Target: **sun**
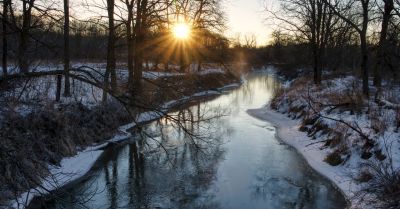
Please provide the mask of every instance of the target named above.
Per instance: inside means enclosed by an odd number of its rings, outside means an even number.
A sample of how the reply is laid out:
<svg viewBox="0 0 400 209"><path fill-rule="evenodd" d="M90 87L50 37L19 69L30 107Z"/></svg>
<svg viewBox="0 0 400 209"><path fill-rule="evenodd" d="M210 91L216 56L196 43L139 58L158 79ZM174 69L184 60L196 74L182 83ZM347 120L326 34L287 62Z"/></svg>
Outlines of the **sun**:
<svg viewBox="0 0 400 209"><path fill-rule="evenodd" d="M175 37L175 38L185 40L183 39L188 39L190 35L191 30L189 25L185 23L178 23L173 26L173 33Z"/></svg>

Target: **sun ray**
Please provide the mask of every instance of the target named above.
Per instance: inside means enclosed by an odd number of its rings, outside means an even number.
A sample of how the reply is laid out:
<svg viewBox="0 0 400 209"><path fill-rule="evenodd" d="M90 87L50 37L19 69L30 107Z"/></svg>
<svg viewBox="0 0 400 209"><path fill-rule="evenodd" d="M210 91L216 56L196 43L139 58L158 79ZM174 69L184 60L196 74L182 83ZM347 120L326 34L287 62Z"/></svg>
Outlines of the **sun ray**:
<svg viewBox="0 0 400 209"><path fill-rule="evenodd" d="M184 40L189 38L191 34L191 30L189 25L186 23L178 23L173 26L173 31L172 31L175 37L175 38L179 39Z"/></svg>

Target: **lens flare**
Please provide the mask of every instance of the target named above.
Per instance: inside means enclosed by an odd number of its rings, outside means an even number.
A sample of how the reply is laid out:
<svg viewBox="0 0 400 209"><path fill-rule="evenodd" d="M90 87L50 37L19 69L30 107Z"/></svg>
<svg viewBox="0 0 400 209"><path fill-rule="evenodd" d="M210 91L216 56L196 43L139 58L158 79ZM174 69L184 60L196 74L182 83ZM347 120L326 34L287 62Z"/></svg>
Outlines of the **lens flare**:
<svg viewBox="0 0 400 209"><path fill-rule="evenodd" d="M173 29L173 33L175 37L175 38L180 39L185 39L189 38L190 34L190 28L188 24L184 23L179 23L175 25L174 25Z"/></svg>

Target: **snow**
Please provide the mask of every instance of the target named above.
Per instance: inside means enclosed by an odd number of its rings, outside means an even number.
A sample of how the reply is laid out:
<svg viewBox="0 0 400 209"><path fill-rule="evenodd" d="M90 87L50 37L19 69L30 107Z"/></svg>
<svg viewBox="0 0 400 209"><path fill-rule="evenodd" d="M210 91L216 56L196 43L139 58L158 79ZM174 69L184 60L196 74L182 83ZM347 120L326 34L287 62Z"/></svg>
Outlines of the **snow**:
<svg viewBox="0 0 400 209"><path fill-rule="evenodd" d="M214 74L221 74L225 73L223 69L219 68L214 68L216 69L210 68L212 69L205 69L199 72L196 72L201 75Z"/></svg>
<svg viewBox="0 0 400 209"><path fill-rule="evenodd" d="M219 91L205 91L196 93L191 96L184 97L178 100L174 100L164 103L160 111L150 111L139 114L135 119L134 122L119 127L118 132L113 137L102 144L91 146L80 152L76 156L65 158L61 161L60 166L51 168L49 177L42 181L42 185L27 192L21 194L19 198L11 203L11 208L22 209L26 208L35 196L45 195L52 191L60 188L82 177L89 172L91 168L104 151L102 149L113 143L119 143L127 140L132 137L132 133L129 130L133 128L137 125L153 121L166 115L171 108L197 98L202 97L216 95L220 95L223 90L230 89L241 86L239 84L232 84L216 89Z"/></svg>
<svg viewBox="0 0 400 209"><path fill-rule="evenodd" d="M232 83L234 84L227 85L220 89L220 90L225 91L225 90L229 90L233 89L238 88L242 85L238 83Z"/></svg>
<svg viewBox="0 0 400 209"><path fill-rule="evenodd" d="M149 79L156 79L160 78L177 76L181 76L185 75L185 73L175 72L164 72L148 71L144 71L143 73L143 77ZM201 75L216 74L222 74L226 72L221 68L211 68L209 69L204 69L199 72L197 71L190 71L190 73L195 74Z"/></svg>
<svg viewBox="0 0 400 209"><path fill-rule="evenodd" d="M169 65L171 70L175 72L170 72L152 71L146 68L147 67L145 63L143 63L143 67L147 69L143 71L143 78L150 79L156 79L166 77L181 76L186 74L184 73L178 72L180 66L174 65ZM97 62L86 63L78 62L74 62L70 64L72 68L81 68L88 71L92 71L94 77L99 76L98 72L104 75L106 68L106 63L102 62L95 63ZM221 74L225 73L224 67L215 66L215 64L206 64L199 73L197 70L197 64L192 64L189 68L190 73L201 75L216 74L221 73ZM44 72L63 69L63 64L51 63L40 63L33 64L30 68L30 72ZM120 77L124 80L128 80L128 73L126 63L117 63L117 67L116 69ZM8 74L14 74L19 72L18 66L11 65L7 67ZM150 69L154 67L154 63L149 63ZM0 67L0 76L3 74L2 67ZM93 70L93 68L97 71L95 73Z"/></svg>
<svg viewBox="0 0 400 209"><path fill-rule="evenodd" d="M21 209L26 208L35 196L45 195L52 191L60 188L82 177L87 173L88 173L94 164L103 152L103 148L108 146L110 144L124 141L130 138L132 135L128 130L136 126L136 123L130 123L119 127L118 132L115 136L103 143L99 145L91 146L80 152L76 156L64 158L61 162L59 167L54 167L50 169L50 173L49 177L43 180L41 186L33 189L20 195L20 197L14 202L10 205L13 208ZM146 118L144 116L141 122L145 122ZM146 115L145 113L140 115Z"/></svg>
<svg viewBox="0 0 400 209"><path fill-rule="evenodd" d="M353 184L352 180L348 174L349 170L345 167L336 166L338 167L331 166L325 162L326 152L322 151L319 144L310 145L312 142L306 133L298 131L300 126L300 120L293 120L284 115L273 110L268 106L258 109L251 109L247 111L252 116L271 123L277 128L277 132L278 138L287 144L295 148L306 160L312 168L333 182L344 194L348 200L352 199L359 187Z"/></svg>
<svg viewBox="0 0 400 209"><path fill-rule="evenodd" d="M194 94L193 96L196 97L210 96L213 95L218 95L222 94L218 91L215 91L211 90L209 91L205 91Z"/></svg>
<svg viewBox="0 0 400 209"><path fill-rule="evenodd" d="M25 208L35 196L38 196L48 194L48 192L54 190L63 186L70 182L73 182L87 173L96 161L99 158L103 151L99 150L95 150L91 147L90 147L73 157L63 159L60 164L60 167L50 169L51 174L47 179L43 180L41 186L33 189L20 195L20 196L16 201L12 203L11 207L20 209L21 208Z"/></svg>
<svg viewBox="0 0 400 209"><path fill-rule="evenodd" d="M148 71L144 71L143 73L143 77L149 79L155 79L169 77L177 76L181 76L185 75L185 73L175 72L164 72ZM191 71L191 73L200 75L217 74L222 74L226 72L223 69L219 68L214 68L216 69L210 68L212 69L204 69L199 72L195 71Z"/></svg>
<svg viewBox="0 0 400 209"><path fill-rule="evenodd" d="M30 101L54 101L56 93L56 81L53 76L46 76L21 84L11 91L5 93L4 96L9 98L18 97L27 103ZM78 102L89 108L97 106L101 100L103 93L102 89L90 85L80 81L72 79L72 89L73 97L61 97L61 104L68 104L72 102ZM105 74L106 63L98 62L100 63L88 63L74 62L70 65L74 68L84 67L82 68L90 73L95 77L101 81L102 79L101 74ZM145 71L143 73L143 78L152 79L152 80L161 78L186 75L185 73L175 72L167 72ZM63 64L55 64L37 63L31 67L31 72L42 72L54 70L59 70L63 69ZM125 63L117 63L117 71L120 82L127 82L128 78L128 73ZM209 65L211 66L204 67L202 71L198 72L194 71L191 73L202 75L206 75L216 73L225 73L224 69ZM34 108L30 106L23 105L21 106L13 106L13 111L17 112L24 116L30 113ZM16 73L19 71L18 67L10 65L9 68L9 74ZM206 96L210 94L218 94L215 92L210 92L208 93L200 93L195 96ZM30 91L23 91L26 87ZM63 92L64 85L62 85L62 90ZM0 71L0 76L2 75L2 71ZM91 69L92 67L95 71Z"/></svg>
<svg viewBox="0 0 400 209"><path fill-rule="evenodd" d="M362 183L355 180L360 175L360 171L366 169L366 163L383 164L374 156L367 160L361 158L364 141L359 134L345 125L332 119L341 120L356 127L376 143L370 152L381 150L384 155L392 159L393 170L400 170L400 135L396 130L396 122L399 113L392 107L397 107L400 95L396 89L390 90L386 87L379 106L373 98L363 101L356 93L360 88L358 79L353 76L345 76L323 81L321 85L317 87L312 84L312 80L305 78L297 79L283 84L282 92L272 103L276 111L271 109L271 103L260 109L247 110L249 114L260 119L265 120L277 127L277 135L284 142L293 147L304 156L311 167L332 181L348 199L352 208L374 208L361 198L367 198L374 200L373 193L367 197L360 195L360 191L368 187L368 183ZM320 123L326 125L328 129L343 133L344 138L339 144L348 150L340 154L344 160L340 165L332 166L325 162L326 156L341 147L335 147L323 146L330 136L322 131L317 132L312 139L304 132L298 131L302 124L302 119L313 116L315 112L310 107L310 101L314 102L314 109L324 116L317 119ZM360 112L355 114L345 109L333 108L329 105L317 105L321 104L339 104L347 102L360 101L364 104L360 106ZM379 125L379 133L374 128L375 122ZM311 128L312 124L305 127Z"/></svg>
<svg viewBox="0 0 400 209"><path fill-rule="evenodd" d="M167 77L180 76L185 75L184 73L172 72L162 72L148 71L144 71L143 74L143 78L151 79L155 79Z"/></svg>
<svg viewBox="0 0 400 209"><path fill-rule="evenodd" d="M49 177L43 180L41 186L30 190L20 195L18 199L11 203L12 208L25 208L34 197L42 195L61 187L80 178L86 174L103 152L102 149L113 143L118 143L127 140L132 137L132 133L128 131L137 125L146 123L160 118L166 115L170 109L191 100L201 97L220 95L224 91L239 87L241 84L233 84L214 90L205 91L196 93L191 96L186 96L180 99L167 102L160 106L160 110L141 113L135 118L133 122L120 127L115 135L104 143L86 148L75 156L68 158L64 158L61 162L59 167L53 167L49 169L50 173ZM33 100L42 101L55 100L55 81L54 76L48 76L30 81L27 85L30 89L26 91L20 96L22 100L29 101ZM80 81L75 80L72 91L74 97L61 97L61 104L68 104L72 102L79 102L89 108L98 105L103 93L101 88L94 87ZM90 72L95 69L91 74L98 79L102 79L100 75L105 73L106 63L85 63L75 62L70 65L74 68L84 67L87 66L86 70ZM37 63L31 67L31 72L42 72L63 69L63 64L58 64ZM144 71L143 78L152 79L156 79L166 77L181 76L186 74L177 72L166 72ZM203 68L200 72L194 71L190 72L195 74L204 75L226 72L221 68L211 65ZM117 63L117 70L119 79L123 81L127 81L128 75L126 64L122 63ZM33 111L35 107L24 105L12 107L14 111L22 115L26 115ZM25 87L23 85L10 92L6 92L5 96L14 96L19 95ZM20 72L17 66L9 66L8 70L9 74ZM179 65L170 67L178 69ZM197 70L197 66L192 68ZM151 67L154 64L150 63ZM0 75L2 75L2 69Z"/></svg>

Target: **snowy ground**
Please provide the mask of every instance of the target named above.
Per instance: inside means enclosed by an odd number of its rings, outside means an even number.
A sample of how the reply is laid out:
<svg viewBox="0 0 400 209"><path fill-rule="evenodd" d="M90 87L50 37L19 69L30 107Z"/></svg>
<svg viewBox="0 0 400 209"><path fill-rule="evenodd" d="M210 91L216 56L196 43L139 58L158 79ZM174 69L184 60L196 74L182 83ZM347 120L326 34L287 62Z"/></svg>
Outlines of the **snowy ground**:
<svg viewBox="0 0 400 209"><path fill-rule="evenodd" d="M352 183L352 178L348 175L350 170L345 167L334 167L324 162L327 152L320 149L320 145L316 144L310 145L312 142L306 133L298 131L300 126L300 120L293 120L282 114L271 109L271 108L267 106L263 108L248 110L248 113L254 117L267 121L274 125L277 129L277 133L280 140L293 147L304 157L312 168L332 181L344 194L349 201L358 189L358 186Z"/></svg>
<svg viewBox="0 0 400 209"><path fill-rule="evenodd" d="M10 91L4 92L0 92L0 98L17 98L23 104L6 108L12 108L12 111L25 115L32 111L31 103L42 104L43 102L54 101L56 93L56 81L55 76L47 76L36 79L29 80L19 83ZM72 102L78 102L90 108L99 104L102 100L103 91L101 89L77 80L72 79L72 97L61 97L61 104L68 104ZM102 82L103 79L100 74L104 74L106 65L105 63L85 63L75 62L70 65L74 68L84 67L81 69L91 72L92 75ZM202 75L217 74L225 74L224 70L216 65L207 64L200 72L196 72L197 66L193 64L190 67L192 74ZM176 71L167 72L145 71L143 73L143 78L155 80L161 78L186 75ZM51 64L45 65L41 62L40 64L32 66L31 72L36 72L58 70L63 70L63 65ZM124 63L117 63L117 74L119 83L126 83L128 79L128 72ZM19 68L15 66L9 66L9 74L17 73ZM170 68L175 68L178 66L171 65ZM3 74L0 66L0 76ZM0 118L2 109L0 108ZM62 84L62 92L64 86ZM92 67L95 71L91 69Z"/></svg>
<svg viewBox="0 0 400 209"><path fill-rule="evenodd" d="M400 96L398 87L391 88L386 84L383 92L377 103L373 97L368 101L356 94L359 90L359 80L351 76L339 77L323 81L322 86L316 87L312 84L312 79L302 78L283 85L284 89L271 103L260 109L247 110L251 115L274 124L278 130L278 135L281 140L297 149L314 169L331 180L345 195L350 202L352 208L375 208L368 204L376 200L374 195L366 195L360 192L369 186L371 181L366 182L358 180L363 172L367 171L374 176L374 171L366 165L388 165L395 171L400 172L400 148L399 119L399 102ZM342 161L338 165L334 166L327 163L327 156L333 153L338 153ZM347 126L343 122L353 126L373 141L373 145L366 148L365 141L358 132ZM333 104L345 104L347 103L356 104L344 107L337 107ZM318 114L323 116L312 122L308 122ZM379 156L386 156L380 160Z"/></svg>

